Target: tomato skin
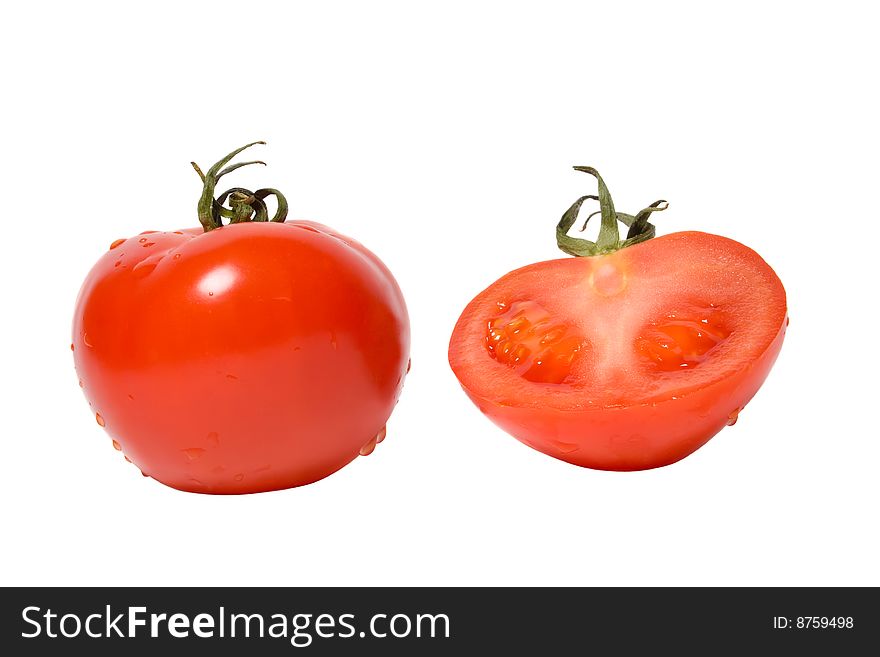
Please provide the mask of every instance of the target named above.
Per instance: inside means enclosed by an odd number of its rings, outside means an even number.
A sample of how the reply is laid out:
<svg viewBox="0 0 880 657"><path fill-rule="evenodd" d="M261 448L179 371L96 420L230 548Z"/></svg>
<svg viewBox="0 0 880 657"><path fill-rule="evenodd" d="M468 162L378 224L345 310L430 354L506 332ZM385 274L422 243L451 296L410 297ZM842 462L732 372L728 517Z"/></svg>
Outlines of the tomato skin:
<svg viewBox="0 0 880 657"><path fill-rule="evenodd" d="M550 456L587 468L621 471L641 470L669 465L693 453L726 426L735 423L739 412L762 386L781 349L788 323L784 289L775 273L754 251L730 239L689 231L656 238L608 256L556 260L534 264L509 273L480 293L464 310L453 331L449 351L450 364L467 395L490 420L523 443ZM674 371L640 359L638 346L659 311L687 308L693 299L701 299L709 312L721 315L727 330L717 334L736 348L723 345L694 369ZM519 327L515 318L499 330L498 314L513 312L512 300L550 327L566 326L584 338L580 364L562 386L528 377L527 367L510 360L518 348L546 349L528 336L510 334ZM514 340L512 356L491 356L506 340ZM604 341L614 345L615 359L601 358ZM620 376L601 378L610 371L589 370L592 361ZM605 387L593 385L586 372L607 382ZM697 319L697 326L712 331L711 321ZM717 309L709 300L724 300ZM495 335L501 341L491 350ZM682 320L681 313L669 316Z"/></svg>
<svg viewBox="0 0 880 657"><path fill-rule="evenodd" d="M315 482L348 464L381 433L400 395L409 359L409 322L402 293L388 269L365 247L319 224L292 221L284 223L252 222L230 225L203 234L202 229L145 233L117 244L96 263L84 282L77 301L73 325L74 362L86 396L99 423L141 472L179 490L207 493L247 493L287 488Z"/></svg>

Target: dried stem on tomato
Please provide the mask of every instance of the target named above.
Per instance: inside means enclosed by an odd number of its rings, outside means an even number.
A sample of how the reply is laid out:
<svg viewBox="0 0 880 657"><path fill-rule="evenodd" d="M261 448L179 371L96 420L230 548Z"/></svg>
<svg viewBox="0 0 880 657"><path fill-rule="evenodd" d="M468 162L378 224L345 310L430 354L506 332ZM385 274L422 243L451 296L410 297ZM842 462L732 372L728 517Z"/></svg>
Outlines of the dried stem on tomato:
<svg viewBox="0 0 880 657"><path fill-rule="evenodd" d="M223 176L239 168L253 164L266 164L258 160L238 163L226 166L239 153L252 146L267 143L261 140L246 145L233 151L212 166L205 175L195 162L190 163L203 181L203 190L198 205L198 217L206 233L222 226L222 218L227 218L230 224L245 222L284 222L288 213L288 204L282 193L275 188L263 188L253 191L239 187L230 188L215 198L214 195L217 182ZM275 215L269 220L265 199L269 196L276 196L277 208ZM223 205L228 201L229 207Z"/></svg>
<svg viewBox="0 0 880 657"><path fill-rule="evenodd" d="M595 168L586 166L574 166L575 170L584 172L594 176L598 182L598 195L586 195L581 197L564 213L556 228L557 245L563 252L575 256L594 256L607 254L649 240L655 236L655 226L648 221L651 213L667 209L668 203L664 200L658 200L635 215L628 214L616 211L609 191L603 179ZM599 201L600 210L589 215L580 231L585 230L590 219L597 214L601 214L601 226L596 242L581 238L572 237L567 234L576 221L582 205L587 200ZM619 221L629 228L625 239L621 241L618 228Z"/></svg>

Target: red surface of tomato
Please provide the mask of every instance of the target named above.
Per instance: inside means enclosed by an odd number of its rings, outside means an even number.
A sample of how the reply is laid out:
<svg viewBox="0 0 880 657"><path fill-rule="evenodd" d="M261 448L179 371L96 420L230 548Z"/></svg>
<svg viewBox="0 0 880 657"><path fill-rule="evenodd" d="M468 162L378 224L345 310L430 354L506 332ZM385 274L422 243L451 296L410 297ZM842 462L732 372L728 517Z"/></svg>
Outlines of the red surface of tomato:
<svg viewBox="0 0 880 657"><path fill-rule="evenodd" d="M260 219L260 205L246 189L228 196L241 219L251 203L254 219L217 228L147 233L114 243L88 274L77 301L73 325L74 358L81 385L99 424L110 434L114 446L149 476L180 490L208 493L251 493L308 484L331 474L361 454L368 454L385 436L385 425L398 399L408 366L409 324L403 297L389 270L365 247L317 223ZM208 199L214 213L235 214L214 202L212 184Z"/></svg>
<svg viewBox="0 0 880 657"><path fill-rule="evenodd" d="M592 168L578 168L596 176L600 183L599 197L582 197L565 215L557 228L560 248L579 257L541 262L508 273L479 294L466 308L455 326L449 349L449 363L467 394L492 421L527 445L552 456L585 467L610 470L639 470L671 464L696 450L736 417L763 383L780 350L787 325L786 295L779 278L756 252L730 239L698 232L684 232L653 239L654 228L646 221L652 211L665 209L665 202L658 202L635 217L616 212L602 180ZM603 210L603 226L596 244L566 236L585 198L598 198ZM618 241L617 220L631 226L627 244Z"/></svg>

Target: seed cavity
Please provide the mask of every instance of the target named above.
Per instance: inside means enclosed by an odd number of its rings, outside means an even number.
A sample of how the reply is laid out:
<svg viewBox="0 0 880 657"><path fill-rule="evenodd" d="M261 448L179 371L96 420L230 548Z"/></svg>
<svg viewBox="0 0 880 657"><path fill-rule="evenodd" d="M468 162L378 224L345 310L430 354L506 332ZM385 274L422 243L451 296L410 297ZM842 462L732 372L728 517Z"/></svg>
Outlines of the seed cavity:
<svg viewBox="0 0 880 657"><path fill-rule="evenodd" d="M510 303L502 301L495 304L501 313L488 321L485 345L490 356L511 368L531 382L561 384L569 375L576 356L589 345L588 341L571 326L556 320L542 305L530 300L522 300Z"/></svg>
<svg viewBox="0 0 880 657"><path fill-rule="evenodd" d="M635 350L644 362L662 371L671 372L693 369L710 358L717 348L727 340L731 334L726 316L713 304L708 304L708 307L691 308L670 312L660 319L650 323L641 330L635 341Z"/></svg>

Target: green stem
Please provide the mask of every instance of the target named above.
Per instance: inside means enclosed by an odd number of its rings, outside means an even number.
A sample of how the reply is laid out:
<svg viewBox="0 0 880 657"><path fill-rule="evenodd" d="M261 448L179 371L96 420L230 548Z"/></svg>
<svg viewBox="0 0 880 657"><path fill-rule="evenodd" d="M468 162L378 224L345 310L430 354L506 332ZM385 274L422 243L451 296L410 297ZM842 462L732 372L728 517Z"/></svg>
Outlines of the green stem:
<svg viewBox="0 0 880 657"><path fill-rule="evenodd" d="M267 208L264 199L270 195L276 196L278 208L275 215L270 221L283 222L286 218L289 207L285 198L277 189L265 188L252 192L244 188L236 187L225 191L218 198L214 197L217 181L225 175L245 166L266 163L258 160L238 163L226 166L239 153L252 146L267 143L261 140L246 145L233 151L212 166L207 173L203 173L195 162L190 163L203 181L203 189L198 204L198 216L205 232L221 227L223 217L228 218L230 224L254 221L259 222L269 221ZM230 208L223 205L228 200Z"/></svg>
<svg viewBox="0 0 880 657"><path fill-rule="evenodd" d="M571 255L587 257L608 254L653 238L655 234L655 227L647 220L653 212L662 211L669 207L665 200L656 201L635 216L616 211L609 191L603 179L595 168L586 166L574 166L575 170L587 173L595 177L598 183L598 195L588 195L580 197L563 215L556 227L557 245L562 251ZM586 200L595 200L599 202L600 210L589 215L580 231L585 230L590 219L597 214L601 214L601 225L596 242L581 238L570 237L568 232L577 220L581 207ZM618 221L629 227L626 239L621 241L618 226Z"/></svg>
<svg viewBox="0 0 880 657"><path fill-rule="evenodd" d="M268 220L268 211L266 205L261 199L257 198L256 193L250 191L245 188L240 188L236 187L225 191L216 200L220 215L230 219L230 223L238 223L242 220L236 221L232 221L236 214L236 205L241 205L242 201L246 201L246 205L253 209L255 215L250 221L260 222ZM231 209L227 210L223 205L226 201L229 198Z"/></svg>

